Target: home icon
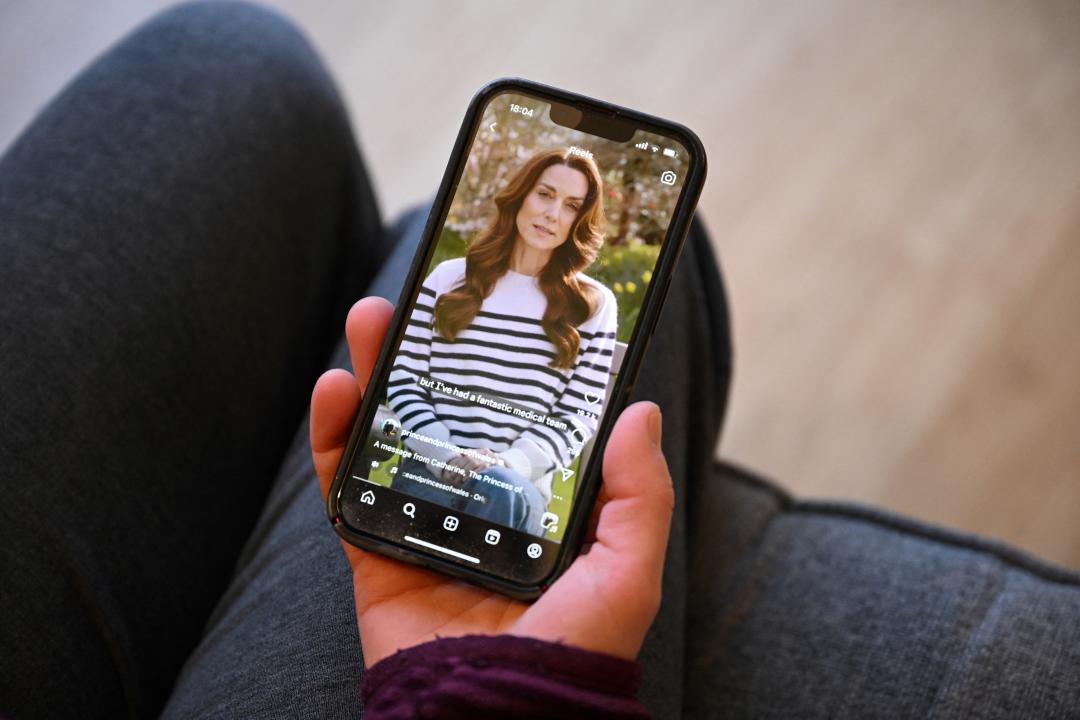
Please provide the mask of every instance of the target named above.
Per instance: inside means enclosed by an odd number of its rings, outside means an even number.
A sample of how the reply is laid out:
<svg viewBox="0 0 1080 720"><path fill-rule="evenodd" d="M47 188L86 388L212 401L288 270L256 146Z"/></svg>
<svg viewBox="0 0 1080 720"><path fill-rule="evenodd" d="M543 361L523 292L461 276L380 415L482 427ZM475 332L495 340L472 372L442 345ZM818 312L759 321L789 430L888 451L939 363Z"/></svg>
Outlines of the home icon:
<svg viewBox="0 0 1080 720"><path fill-rule="evenodd" d="M360 499L362 503L369 505L374 505L375 499L374 493L370 490L367 490L362 494Z"/></svg>

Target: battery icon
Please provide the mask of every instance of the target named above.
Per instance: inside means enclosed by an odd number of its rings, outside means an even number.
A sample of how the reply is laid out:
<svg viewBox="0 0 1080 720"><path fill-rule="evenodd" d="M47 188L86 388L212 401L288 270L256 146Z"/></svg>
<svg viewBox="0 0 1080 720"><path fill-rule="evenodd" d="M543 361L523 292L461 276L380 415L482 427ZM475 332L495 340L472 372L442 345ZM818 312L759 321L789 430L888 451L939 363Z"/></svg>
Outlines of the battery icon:
<svg viewBox="0 0 1080 720"><path fill-rule="evenodd" d="M664 148L663 153L665 156L674 158L677 157L677 151L673 149L669 148Z"/></svg>

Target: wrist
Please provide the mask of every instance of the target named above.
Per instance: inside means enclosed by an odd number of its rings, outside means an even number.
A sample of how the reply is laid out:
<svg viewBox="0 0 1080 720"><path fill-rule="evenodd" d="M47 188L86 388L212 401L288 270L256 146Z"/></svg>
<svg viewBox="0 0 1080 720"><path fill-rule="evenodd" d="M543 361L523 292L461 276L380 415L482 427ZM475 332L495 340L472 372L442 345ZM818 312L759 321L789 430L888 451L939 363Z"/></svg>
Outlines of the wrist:
<svg viewBox="0 0 1080 720"><path fill-rule="evenodd" d="M468 702L474 718L503 717L549 717L552 707L573 707L585 717L640 718L649 716L636 697L641 678L640 666L635 662L565 644L511 635L471 635L462 637L438 639L402 650L374 664L365 674L362 690L366 717L411 717L422 702L437 707L442 699ZM418 686L425 688L423 694L409 690Z"/></svg>

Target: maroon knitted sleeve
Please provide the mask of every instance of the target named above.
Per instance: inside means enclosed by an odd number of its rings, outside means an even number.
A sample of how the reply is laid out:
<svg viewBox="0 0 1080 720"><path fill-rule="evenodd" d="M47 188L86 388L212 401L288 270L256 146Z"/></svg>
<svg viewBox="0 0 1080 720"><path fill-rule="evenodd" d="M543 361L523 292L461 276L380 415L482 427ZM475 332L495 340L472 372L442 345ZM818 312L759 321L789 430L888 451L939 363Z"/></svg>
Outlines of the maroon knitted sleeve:
<svg viewBox="0 0 1080 720"><path fill-rule="evenodd" d="M649 718L648 712L636 697L641 675L638 663L565 645L509 635L491 636L474 635L458 638L440 639L403 650L371 666L364 677L362 695L365 705L364 716L370 720L384 720L413 718L481 720L485 718Z"/></svg>

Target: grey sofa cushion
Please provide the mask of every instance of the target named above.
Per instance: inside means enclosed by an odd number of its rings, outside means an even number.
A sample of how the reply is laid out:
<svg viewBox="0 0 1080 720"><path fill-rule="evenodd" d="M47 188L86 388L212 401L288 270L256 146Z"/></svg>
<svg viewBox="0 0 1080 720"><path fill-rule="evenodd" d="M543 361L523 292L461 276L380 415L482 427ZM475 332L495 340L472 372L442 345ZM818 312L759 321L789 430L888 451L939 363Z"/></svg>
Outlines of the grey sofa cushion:
<svg viewBox="0 0 1080 720"><path fill-rule="evenodd" d="M797 501L770 484L730 464L717 463L708 482L699 484L689 497L691 558L686 717L914 717L953 718L1080 717L1080 576L1003 545L849 504Z"/></svg>

